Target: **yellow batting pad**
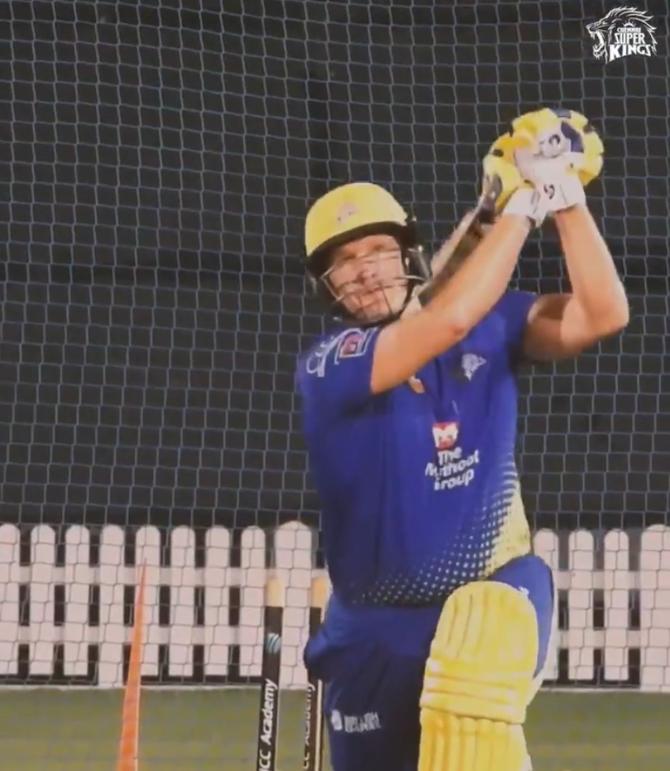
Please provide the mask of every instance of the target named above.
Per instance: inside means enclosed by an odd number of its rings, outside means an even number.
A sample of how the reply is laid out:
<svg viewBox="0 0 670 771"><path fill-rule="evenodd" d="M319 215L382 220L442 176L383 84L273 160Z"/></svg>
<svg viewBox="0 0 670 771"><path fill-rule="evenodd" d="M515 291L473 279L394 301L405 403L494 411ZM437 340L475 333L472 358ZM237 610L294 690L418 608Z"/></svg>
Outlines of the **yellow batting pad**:
<svg viewBox="0 0 670 771"><path fill-rule="evenodd" d="M421 702L421 723L422 727L419 771L523 771L530 766L522 728L528 704L534 693L533 677L538 655L538 629L534 608L525 595L508 585L495 582L476 582L459 588L447 600L437 628L426 667Z"/></svg>
<svg viewBox="0 0 670 771"><path fill-rule="evenodd" d="M421 706L430 706L446 712L522 724L524 720L528 697L538 656L538 631L535 610L526 596L508 585L492 581L482 581L465 585L454 592L446 602L432 643L430 656L426 666Z"/></svg>
<svg viewBox="0 0 670 771"><path fill-rule="evenodd" d="M531 763L527 750L522 726L485 720L428 712L422 714L421 724L422 728L420 755L418 771L531 771Z"/></svg>

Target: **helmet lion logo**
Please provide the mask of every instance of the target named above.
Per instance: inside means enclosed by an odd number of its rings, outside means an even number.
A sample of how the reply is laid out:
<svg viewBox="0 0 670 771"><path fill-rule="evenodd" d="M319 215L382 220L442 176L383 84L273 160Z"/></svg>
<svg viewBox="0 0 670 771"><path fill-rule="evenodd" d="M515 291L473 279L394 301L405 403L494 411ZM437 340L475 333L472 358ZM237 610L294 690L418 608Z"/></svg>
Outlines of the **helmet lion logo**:
<svg viewBox="0 0 670 771"><path fill-rule="evenodd" d="M585 26L593 42L593 54L596 59L601 59L606 63L626 55L634 53L650 56L656 53L657 45L654 32L656 28L652 23L653 17L644 11L628 6L613 8L604 17ZM628 30L633 34L637 33L638 38L645 42L641 45L626 46L621 44L624 39L622 30Z"/></svg>
<svg viewBox="0 0 670 771"><path fill-rule="evenodd" d="M358 210L354 204L346 202L342 205L337 213L336 218L337 222L341 225L348 219L356 214Z"/></svg>

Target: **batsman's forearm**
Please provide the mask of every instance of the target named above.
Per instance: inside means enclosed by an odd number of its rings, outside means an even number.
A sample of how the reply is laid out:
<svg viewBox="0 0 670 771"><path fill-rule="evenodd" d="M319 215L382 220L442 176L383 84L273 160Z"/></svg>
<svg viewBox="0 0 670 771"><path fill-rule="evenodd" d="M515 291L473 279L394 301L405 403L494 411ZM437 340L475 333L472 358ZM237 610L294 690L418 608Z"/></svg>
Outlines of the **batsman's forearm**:
<svg viewBox="0 0 670 771"><path fill-rule="evenodd" d="M569 209L556 213L554 219L566 261L573 296L578 302L582 312L594 330L605 334L616 331L628 323L629 313L628 301L608 247L590 213L585 206L574 206Z"/></svg>
<svg viewBox="0 0 670 771"><path fill-rule="evenodd" d="M477 246L462 266L445 285L441 286L425 308L445 323L461 329L466 333L479 322L500 298L508 286L521 250L531 228L530 220L526 216L506 215L501 217Z"/></svg>

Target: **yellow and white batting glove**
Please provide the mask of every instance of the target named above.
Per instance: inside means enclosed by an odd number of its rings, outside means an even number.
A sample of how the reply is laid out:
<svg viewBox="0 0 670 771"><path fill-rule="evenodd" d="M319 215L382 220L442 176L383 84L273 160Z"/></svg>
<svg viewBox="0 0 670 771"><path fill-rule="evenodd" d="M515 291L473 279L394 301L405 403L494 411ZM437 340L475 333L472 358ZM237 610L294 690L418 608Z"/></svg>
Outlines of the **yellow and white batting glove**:
<svg viewBox="0 0 670 771"><path fill-rule="evenodd" d="M506 133L498 138L491 146L483 161L483 178L482 195L487 199L484 208L488 213L489 220L500 214L516 214L528 217L537 228L541 225L549 209L549 202L541 191L536 190L532 182L524 179L517 166L515 156L516 143L511 133Z"/></svg>
<svg viewBox="0 0 670 771"><path fill-rule="evenodd" d="M602 169L604 148L601 139L583 115L570 110L545 108L521 115L513 121L511 136L508 144L521 177L530 182L547 200L547 213L552 214L575 205L585 203L584 187L597 177Z"/></svg>

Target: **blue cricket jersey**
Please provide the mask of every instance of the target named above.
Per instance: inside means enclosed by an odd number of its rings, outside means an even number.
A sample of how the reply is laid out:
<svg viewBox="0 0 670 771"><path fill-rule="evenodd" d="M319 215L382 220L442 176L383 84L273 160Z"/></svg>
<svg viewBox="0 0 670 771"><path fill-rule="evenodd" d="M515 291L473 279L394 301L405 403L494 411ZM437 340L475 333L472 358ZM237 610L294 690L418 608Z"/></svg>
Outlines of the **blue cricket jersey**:
<svg viewBox="0 0 670 771"><path fill-rule="evenodd" d="M418 605L439 603L459 585L487 576L513 558L530 552L529 530L521 502L515 456L518 391L515 372L528 312L536 296L510 290L462 341L427 364L413 379L379 395L371 394L370 381L374 350L381 326L363 329L342 327L324 337L299 360L297 379L303 402L303 424L313 476L322 505L326 557L335 595L347 603L373 605Z"/></svg>

